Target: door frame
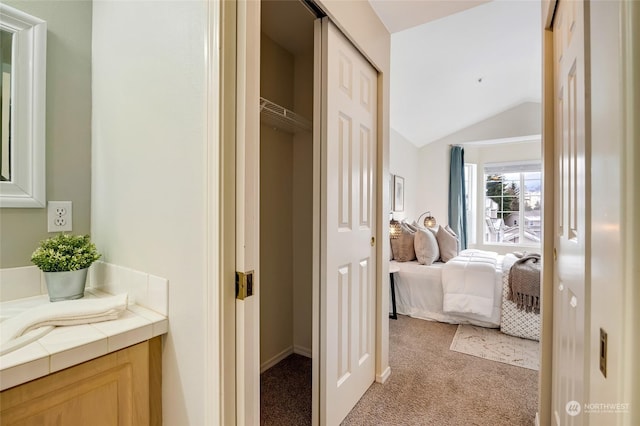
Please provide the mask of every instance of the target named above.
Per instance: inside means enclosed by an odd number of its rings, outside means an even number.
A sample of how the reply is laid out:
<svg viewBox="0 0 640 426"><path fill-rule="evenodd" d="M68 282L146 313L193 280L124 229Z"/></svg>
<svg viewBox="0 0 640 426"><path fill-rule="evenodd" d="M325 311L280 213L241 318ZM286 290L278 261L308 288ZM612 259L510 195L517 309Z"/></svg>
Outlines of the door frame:
<svg viewBox="0 0 640 426"><path fill-rule="evenodd" d="M543 0L541 13L542 17L542 26L541 31L543 51L542 60L543 79L542 84L542 157L543 179L543 212L542 259L547 260L542 262L542 278L541 297L543 301L541 312L540 355L540 367L538 393L538 411L536 415L536 425L544 424L552 418L552 372L553 312L554 301L553 295L554 283L554 216L555 188L556 182L554 156L555 149L554 132L554 92L553 33L552 24L557 0Z"/></svg>
<svg viewBox="0 0 640 426"><path fill-rule="evenodd" d="M235 194L233 190L235 183L235 114L225 113L235 109L235 85L228 84L235 73L235 63L230 59L235 57L235 40L235 30L224 24L225 20L234 19L236 5L210 0L205 5L206 36L205 41L205 102L203 106L206 134L203 142L205 170L205 233L203 237L204 251L205 284L202 300L205 321L204 328L205 351L203 355L204 377L203 397L205 402L203 416L205 424L222 425L235 423L235 401L223 396L235 393L235 376L229 372L235 372L235 321L226 321L222 319L232 311L236 293L224 284L234 279L235 259L227 250L231 248L233 253L235 245L235 232L222 224L235 224ZM222 368L231 365L232 369Z"/></svg>
<svg viewBox="0 0 640 426"><path fill-rule="evenodd" d="M217 290L217 317L207 324L210 336L215 335L219 340L218 354L209 354L206 363L215 362L214 368L219 370L217 381L214 385L215 392L209 392L208 396L218 400L206 413L207 424L220 425L233 425L237 423L236 414L236 312L235 278L236 266L236 119L237 97L236 89L237 49L237 2L208 0L208 4L214 3L213 8L219 7L219 17L216 25L209 25L209 41L218 38L218 43L209 43L219 50L208 57L219 56L218 92L220 105L219 112L219 127L218 131L219 145L217 170L219 182L218 198L213 200L218 203L218 217L208 216L210 230L219 228L218 240L219 272L210 285ZM207 262L216 262L211 255ZM207 376L206 381L212 381L213 377ZM219 411L215 412L213 407L217 407ZM207 120L214 119L208 115Z"/></svg>
<svg viewBox="0 0 640 426"><path fill-rule="evenodd" d="M243 300L235 299L235 315L224 316L224 322L235 318L235 408L237 425L258 425L260 418L260 224L260 114L259 106L260 90L261 2L256 0L240 0L232 3L236 3L235 30L235 65L235 190L235 271L247 274L253 272L253 294ZM233 288L235 292L235 272Z"/></svg>
<svg viewBox="0 0 640 426"><path fill-rule="evenodd" d="M231 0L220 3L220 208L220 254L219 330L220 353L218 361L220 372L214 391L207 393L220 398L220 413L209 410L205 414L219 424L259 424L259 253L259 215L248 218L236 210L238 206L245 211L254 211L259 204L259 156L252 156L259 144L259 72L254 72L256 60L259 66L259 55L260 27L260 3L252 0ZM319 5L378 71L378 155L376 176L377 182L377 240L388 241L388 226L384 226L385 211L389 212L388 157L389 150L388 107L389 79L389 56L390 36L368 4L357 4L355 9L339 2ZM391 375L388 360L388 315L389 291L388 264L390 245L381 243L377 245L376 298L376 381L383 382ZM242 301L235 301L235 270L254 270L254 296ZM257 358L254 374L238 375L240 363L248 357ZM249 319L248 334L242 343L235 333L241 319ZM360 25L363 15L370 20L368 25ZM217 333L209 324L209 339ZM313 342L313 356L318 355L317 343ZM247 299L257 306L246 309ZM244 170L250 170L251 178L247 180ZM245 346L248 341L252 341L255 349ZM351 36L345 26L354 30L355 36ZM254 123L255 131L243 123ZM246 315L247 311L253 311L250 320ZM215 29L209 28L210 40ZM256 108L251 108L254 97ZM319 232L314 225L314 235ZM379 59L378 64L371 57Z"/></svg>
<svg viewBox="0 0 640 426"><path fill-rule="evenodd" d="M634 256L640 249L640 226L635 218L640 207L640 198L634 195L634 182L640 181L640 168L636 167L640 160L640 150L637 143L640 137L640 124L634 117L640 105L640 87L637 83L637 76L640 71L640 31L640 5L635 2L623 2L621 6L619 31L621 47L620 56L622 75L618 76L622 97L619 116L613 117L621 127L622 139L620 147L624 157L621 161L621 197L624 207L619 224L623 236L621 241L623 257L620 262L623 268L624 278L620 284L624 302L620 307L624 314L622 323L618 324L625 343L619 350L617 358L608 361L621 364L619 370L625 372L624 377L610 378L618 381L618 390L623 402L630 403L630 414L625 424L637 424L640 420L640 367L635 361L635 357L640 350L640 338L638 332L640 321L640 311L636 308L640 300L640 293L637 289L637 283L640 279L640 269ZM536 425L547 424L552 420L552 380L554 373L552 363L553 316L554 236L553 228L555 185L562 183L555 174L554 153L554 98L553 35L552 24L557 0L542 0L542 24L543 88L542 113L544 189L543 226L543 259L547 259L542 268L542 296L544 300L541 316L542 321L538 412L536 418ZM592 330L584 330L588 335Z"/></svg>

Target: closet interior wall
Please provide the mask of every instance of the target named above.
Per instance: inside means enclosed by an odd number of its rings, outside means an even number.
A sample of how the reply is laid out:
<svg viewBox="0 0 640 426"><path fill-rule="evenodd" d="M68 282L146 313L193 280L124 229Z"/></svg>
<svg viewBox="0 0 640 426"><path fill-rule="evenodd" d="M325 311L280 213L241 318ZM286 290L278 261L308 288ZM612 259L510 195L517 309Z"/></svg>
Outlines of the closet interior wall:
<svg viewBox="0 0 640 426"><path fill-rule="evenodd" d="M261 371L266 370L293 352L311 357L312 325L312 175L313 169L312 146L312 133L310 129L293 132L281 128L261 120L260 187L260 283L260 342ZM311 121L313 114L313 18L299 2L262 1L261 71L261 97L266 99Z"/></svg>

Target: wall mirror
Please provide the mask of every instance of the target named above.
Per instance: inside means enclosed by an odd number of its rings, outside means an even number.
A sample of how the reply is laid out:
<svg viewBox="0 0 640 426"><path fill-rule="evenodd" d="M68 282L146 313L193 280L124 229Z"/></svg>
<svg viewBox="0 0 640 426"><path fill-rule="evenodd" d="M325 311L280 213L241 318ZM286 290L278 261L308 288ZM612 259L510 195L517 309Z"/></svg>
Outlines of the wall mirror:
<svg viewBox="0 0 640 426"><path fill-rule="evenodd" d="M2 72L0 96L1 119L0 140L0 207L22 207L41 208L46 206L45 134L46 38L47 33L46 22L9 6L0 3L0 57L2 61Z"/></svg>

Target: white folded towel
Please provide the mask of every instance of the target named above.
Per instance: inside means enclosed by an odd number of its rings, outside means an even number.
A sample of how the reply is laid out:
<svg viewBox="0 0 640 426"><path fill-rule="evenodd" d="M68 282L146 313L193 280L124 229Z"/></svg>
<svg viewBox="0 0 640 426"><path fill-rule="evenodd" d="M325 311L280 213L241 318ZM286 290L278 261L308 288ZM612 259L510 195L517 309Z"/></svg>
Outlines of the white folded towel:
<svg viewBox="0 0 640 426"><path fill-rule="evenodd" d="M49 303L32 308L12 317L0 322L0 355L10 352L38 339L50 331L56 326L66 326L93 323L117 319L119 314L127 308L128 294L124 293L119 295L101 298L72 300Z"/></svg>

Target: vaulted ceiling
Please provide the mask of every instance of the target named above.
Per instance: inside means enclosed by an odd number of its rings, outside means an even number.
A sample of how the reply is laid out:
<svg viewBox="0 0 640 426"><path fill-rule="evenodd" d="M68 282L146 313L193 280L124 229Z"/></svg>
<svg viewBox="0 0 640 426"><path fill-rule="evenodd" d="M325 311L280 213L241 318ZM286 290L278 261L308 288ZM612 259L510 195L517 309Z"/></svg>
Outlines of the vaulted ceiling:
<svg viewBox="0 0 640 426"><path fill-rule="evenodd" d="M391 97L390 101L391 127L419 147L434 141L526 102L541 102L541 36L540 23L541 9L539 0L496 0L492 1L370 0L371 4L392 34L391 53Z"/></svg>

